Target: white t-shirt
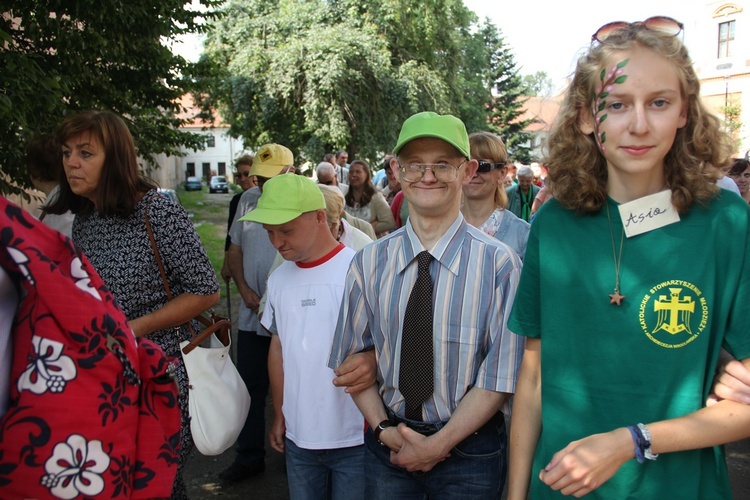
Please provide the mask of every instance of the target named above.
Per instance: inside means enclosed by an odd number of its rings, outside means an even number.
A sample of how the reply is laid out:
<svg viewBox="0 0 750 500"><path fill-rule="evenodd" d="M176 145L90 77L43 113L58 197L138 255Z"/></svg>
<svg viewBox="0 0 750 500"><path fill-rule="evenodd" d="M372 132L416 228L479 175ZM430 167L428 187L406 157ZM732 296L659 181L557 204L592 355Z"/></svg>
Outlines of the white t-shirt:
<svg viewBox="0 0 750 500"><path fill-rule="evenodd" d="M723 176L716 182L719 187L736 193L741 196L741 194L735 182L731 178L727 176Z"/></svg>
<svg viewBox="0 0 750 500"><path fill-rule="evenodd" d="M11 330L18 302L18 294L11 278L1 266L0 269L0 419L7 410L9 401L10 383L10 374L12 362L12 339Z"/></svg>
<svg viewBox="0 0 750 500"><path fill-rule="evenodd" d="M286 261L268 278L266 307L261 321L262 325L274 334L278 334L282 347L284 379L283 412L286 425L286 436L298 446L305 449L333 449L355 446L363 444L364 419L349 394L331 384L335 374L327 365L348 269L355 252L342 244L317 262L302 264Z"/></svg>

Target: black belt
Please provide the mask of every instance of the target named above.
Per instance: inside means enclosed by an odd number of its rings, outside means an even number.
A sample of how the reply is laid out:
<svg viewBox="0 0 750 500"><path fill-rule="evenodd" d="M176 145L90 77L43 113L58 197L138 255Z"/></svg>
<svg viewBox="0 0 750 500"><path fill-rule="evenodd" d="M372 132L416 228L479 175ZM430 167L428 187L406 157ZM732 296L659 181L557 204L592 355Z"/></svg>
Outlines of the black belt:
<svg viewBox="0 0 750 500"><path fill-rule="evenodd" d="M429 436L438 432L441 428L445 426L445 423L436 424L406 420L400 417L387 407L386 409L387 415L390 422L393 426L397 426L400 422L416 432L425 436ZM499 411L494 415L481 427L474 432L474 434L481 434L486 432L495 431L503 426L505 422L504 417L502 412Z"/></svg>

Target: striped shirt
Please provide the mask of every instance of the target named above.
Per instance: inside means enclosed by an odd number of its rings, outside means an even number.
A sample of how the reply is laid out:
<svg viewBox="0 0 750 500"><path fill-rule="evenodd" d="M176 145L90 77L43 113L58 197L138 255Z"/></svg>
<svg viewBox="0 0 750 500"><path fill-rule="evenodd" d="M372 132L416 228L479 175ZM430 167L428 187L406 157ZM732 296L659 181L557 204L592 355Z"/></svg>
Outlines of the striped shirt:
<svg viewBox="0 0 750 500"><path fill-rule="evenodd" d="M461 214L430 252L434 257L430 270L434 286L433 326L434 330L434 395L423 404L424 422L444 422L448 420L466 393L473 387L513 394L524 347L524 340L507 330L506 321L512 307L520 271L520 259L510 248L467 224ZM350 354L371 348L376 350L379 391L385 405L401 417L405 414L404 398L398 389L402 326L409 295L417 277L417 254L424 249L408 221L405 227L365 247L356 254L348 271L343 300L328 366L335 369Z"/></svg>

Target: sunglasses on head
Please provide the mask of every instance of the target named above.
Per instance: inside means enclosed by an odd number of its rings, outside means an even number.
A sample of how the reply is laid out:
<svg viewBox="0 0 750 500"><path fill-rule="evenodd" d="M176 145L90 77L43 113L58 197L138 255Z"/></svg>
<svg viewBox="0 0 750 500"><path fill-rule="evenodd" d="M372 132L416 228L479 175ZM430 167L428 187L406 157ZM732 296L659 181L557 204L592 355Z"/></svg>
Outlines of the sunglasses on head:
<svg viewBox="0 0 750 500"><path fill-rule="evenodd" d="M619 31L633 27L648 29L669 35L676 36L684 29L684 25L678 21L669 17L663 16L655 16L642 21L632 23L623 21L617 21L605 24L594 33L591 38L592 43L596 41L603 44L607 38Z"/></svg>
<svg viewBox="0 0 750 500"><path fill-rule="evenodd" d="M494 169L499 169L505 167L505 163L498 163L494 164L483 160L479 160L478 165L477 172L481 173L485 173L489 172Z"/></svg>

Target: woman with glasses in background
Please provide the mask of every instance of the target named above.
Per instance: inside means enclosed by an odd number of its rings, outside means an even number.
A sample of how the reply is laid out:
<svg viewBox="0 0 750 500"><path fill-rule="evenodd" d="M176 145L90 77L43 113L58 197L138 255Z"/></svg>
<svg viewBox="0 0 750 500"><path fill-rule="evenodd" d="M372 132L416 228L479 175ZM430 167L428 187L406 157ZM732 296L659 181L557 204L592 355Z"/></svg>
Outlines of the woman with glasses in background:
<svg viewBox="0 0 750 500"><path fill-rule="evenodd" d="M590 51L579 59L575 74L548 140L548 185L553 197L537 215L531 230L520 282L508 327L528 340L516 388L511 428L509 500L558 498L562 495L605 499L732 498L722 445L750 435L750 406L727 400L705 407L722 346L750 367L750 317L745 312L750 295L750 208L738 197L715 186L716 170L728 163L732 147L718 120L700 103L699 82L679 35L682 24L661 16L637 23L610 23L595 33Z"/></svg>
<svg viewBox="0 0 750 500"><path fill-rule="evenodd" d="M479 166L470 183L463 186L463 200L461 211L467 222L509 246L523 259L526 249L530 225L506 209L507 197L502 181L506 174L507 155L504 144L500 137L488 132L480 132L469 135L471 157L478 161Z"/></svg>

